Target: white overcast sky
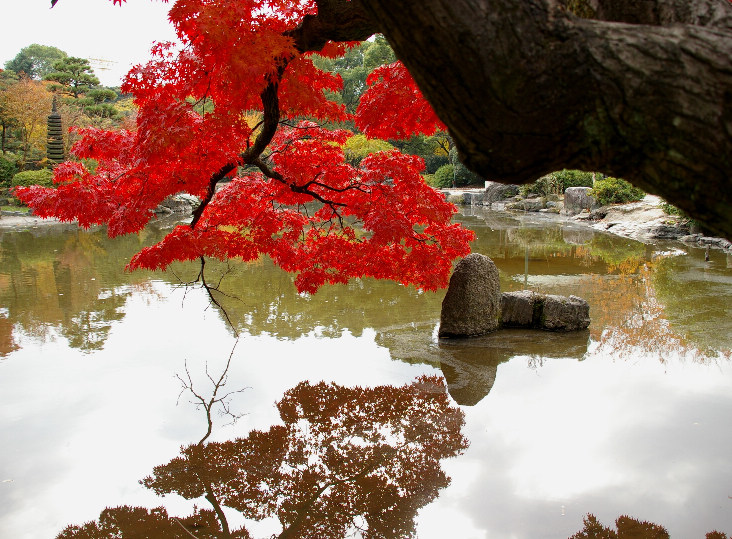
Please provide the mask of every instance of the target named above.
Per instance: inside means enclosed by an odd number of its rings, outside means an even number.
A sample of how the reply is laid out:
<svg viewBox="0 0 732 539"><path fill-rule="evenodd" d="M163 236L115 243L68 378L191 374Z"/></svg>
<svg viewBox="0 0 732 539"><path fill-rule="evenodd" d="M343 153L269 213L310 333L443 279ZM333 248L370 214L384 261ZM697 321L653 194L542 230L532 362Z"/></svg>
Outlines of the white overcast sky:
<svg viewBox="0 0 732 539"><path fill-rule="evenodd" d="M54 8L50 10L50 0L0 0L2 23L0 30L0 69L24 47L34 43L55 46L73 56L114 62L105 69L93 65L95 73L103 84L109 86L119 86L122 78L133 65L147 61L152 43L156 41L170 41L175 39L173 28L167 20L167 12L170 5L157 0L129 0L120 7L112 4L111 0L59 0Z"/></svg>

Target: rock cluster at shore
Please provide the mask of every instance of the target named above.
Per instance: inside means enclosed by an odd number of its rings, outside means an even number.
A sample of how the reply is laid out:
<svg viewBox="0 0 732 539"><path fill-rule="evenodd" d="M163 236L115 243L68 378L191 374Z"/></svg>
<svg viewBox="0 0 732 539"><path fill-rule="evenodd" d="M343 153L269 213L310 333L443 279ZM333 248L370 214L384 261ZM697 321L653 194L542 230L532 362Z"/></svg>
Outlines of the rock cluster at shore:
<svg viewBox="0 0 732 539"><path fill-rule="evenodd" d="M687 218L677 215L670 215L664 211L662 198L649 194L641 201L622 204L614 204L606 206L598 206L588 194L589 188L567 188L564 197L556 201L536 195L530 195L525 198L518 195L518 186L495 187L494 182L487 182L486 188L465 190L459 192L454 190L443 190L448 199L458 205L481 206L500 211L514 211L559 214L574 222L583 224L595 229L644 242L659 240L675 240L698 247L708 247L720 249L728 253L732 253L732 243L726 239L707 236L693 229L693 223Z"/></svg>

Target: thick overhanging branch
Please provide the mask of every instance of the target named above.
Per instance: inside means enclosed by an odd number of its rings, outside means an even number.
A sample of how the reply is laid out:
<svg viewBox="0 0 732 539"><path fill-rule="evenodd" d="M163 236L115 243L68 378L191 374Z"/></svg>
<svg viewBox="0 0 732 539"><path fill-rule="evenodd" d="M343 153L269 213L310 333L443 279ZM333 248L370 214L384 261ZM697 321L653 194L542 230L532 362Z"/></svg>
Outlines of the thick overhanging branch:
<svg viewBox="0 0 732 539"><path fill-rule="evenodd" d="M353 41L363 41L378 32L377 28L373 20L364 9L362 0L317 0L318 14L314 16L307 16L299 26L289 34L293 39L298 50L302 52L316 52L321 50L328 41L342 42Z"/></svg>
<svg viewBox="0 0 732 539"><path fill-rule="evenodd" d="M732 17L727 0L583 0L559 0L560 4L566 7L578 16L606 21L665 26L675 24L685 24L714 27L728 30L732 29Z"/></svg>
<svg viewBox="0 0 732 539"><path fill-rule="evenodd" d="M284 60L282 64L278 69L275 79L267 84L261 95L261 99L263 107L263 119L261 123L261 129L254 141L242 154L239 161L228 163L210 177L206 195L193 213L193 218L189 226L192 230L197 225L204 211L215 195L217 184L240 165L255 164L269 145L277 130L280 118L278 91L279 83L287 64Z"/></svg>
<svg viewBox="0 0 732 539"><path fill-rule="evenodd" d="M732 238L732 190L728 173L732 166L732 34L723 21L728 20L732 7L726 0L710 1L716 10L706 26L692 25L649 26L582 19L570 14L555 0L425 0L419 3L384 0L363 0L364 8L376 22L452 134L465 165L490 180L523 184L555 169L574 168L597 171L626 178L651 193L657 193L706 224L712 231ZM688 19L702 21L699 10L688 11ZM597 10L610 3L596 2Z"/></svg>

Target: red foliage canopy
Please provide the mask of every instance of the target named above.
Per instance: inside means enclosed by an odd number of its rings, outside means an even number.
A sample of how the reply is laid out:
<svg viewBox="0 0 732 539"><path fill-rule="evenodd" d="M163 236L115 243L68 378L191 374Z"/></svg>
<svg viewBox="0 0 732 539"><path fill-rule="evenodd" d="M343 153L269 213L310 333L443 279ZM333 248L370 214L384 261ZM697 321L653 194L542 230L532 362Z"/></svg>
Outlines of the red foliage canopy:
<svg viewBox="0 0 732 539"><path fill-rule="evenodd" d="M157 205L170 195L187 193L202 199L190 225L176 227L161 243L144 249L130 261L129 268L165 269L172 261L207 257L253 259L266 254L285 270L296 273L297 290L313 293L324 283L345 282L353 277L370 276L433 289L447 285L452 259L468 254L472 233L449 222L456 209L421 180L422 160L395 151L371 155L357 169L345 162L342 146L352 132L322 128L317 122L341 122L348 117L343 107L328 99L325 92L341 88L341 78L317 69L310 58L312 51L299 51L291 34L306 16L317 13L315 0L176 0L169 15L182 45L157 44L151 61L130 71L122 90L133 95L138 109L136 131L80 130L81 139L71 150L76 158L96 161L93 171L79 162L66 162L55 169L56 188L18 188L15 194L41 216L77 221L83 226L106 223L110 236L138 232L149 222ZM404 67L397 63L376 70L356 117L357 124L370 136L402 138L418 132L430 133L444 127L420 93ZM330 55L342 54L346 46L329 42L323 52ZM256 125L247 124L246 117L262 118Z"/></svg>

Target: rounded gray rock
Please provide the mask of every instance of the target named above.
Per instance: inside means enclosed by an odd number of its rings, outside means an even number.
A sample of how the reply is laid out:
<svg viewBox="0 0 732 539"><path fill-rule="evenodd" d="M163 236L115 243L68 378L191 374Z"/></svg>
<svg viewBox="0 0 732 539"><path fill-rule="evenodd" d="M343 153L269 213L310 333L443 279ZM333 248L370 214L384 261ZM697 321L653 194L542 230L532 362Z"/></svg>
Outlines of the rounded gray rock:
<svg viewBox="0 0 732 539"><path fill-rule="evenodd" d="M448 289L442 304L440 327L438 334L440 338L468 337L486 334L498 328L501 308L501 296L498 271L494 263L485 255L474 253L466 257L457 264L450 281Z"/></svg>

